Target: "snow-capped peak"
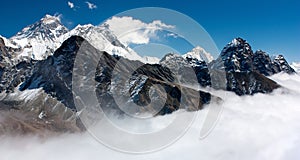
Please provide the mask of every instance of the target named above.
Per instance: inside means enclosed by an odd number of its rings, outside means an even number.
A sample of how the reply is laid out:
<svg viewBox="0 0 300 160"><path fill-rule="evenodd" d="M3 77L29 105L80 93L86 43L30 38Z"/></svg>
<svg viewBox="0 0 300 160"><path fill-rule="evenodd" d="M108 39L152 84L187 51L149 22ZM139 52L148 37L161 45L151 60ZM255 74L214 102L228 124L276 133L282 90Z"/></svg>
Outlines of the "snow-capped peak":
<svg viewBox="0 0 300 160"><path fill-rule="evenodd" d="M93 46L97 49L101 51L105 51L110 54L112 55L116 55L132 60L136 60L140 61L144 63L158 63L159 60L156 59L152 57L142 57L135 52L131 49L127 47L125 47L111 31L106 24L101 25L99 26L95 26L91 24L87 24L85 25L78 25L73 29L60 38L61 43L70 37L74 35L80 36L86 40Z"/></svg>
<svg viewBox="0 0 300 160"><path fill-rule="evenodd" d="M218 61L222 60L224 64L226 71L235 72L248 72L253 70L253 64L252 66L253 61L253 57L254 55L250 45L247 41L241 38L236 38L234 39L224 47L218 59L220 59Z"/></svg>
<svg viewBox="0 0 300 160"><path fill-rule="evenodd" d="M87 24L83 25L80 24L76 26L71 32L73 33L77 32L78 33L87 33L88 32L95 27L95 26L91 24Z"/></svg>
<svg viewBox="0 0 300 160"><path fill-rule="evenodd" d="M33 24L26 27L21 31L19 32L14 36L9 39L17 39L17 40L25 38L32 39L44 40L53 41L57 38L64 34L68 32L68 29L64 26L62 24L59 17L55 16L46 15L38 21Z"/></svg>
<svg viewBox="0 0 300 160"><path fill-rule="evenodd" d="M193 50L183 55L184 58L195 58L201 61L204 61L208 63L214 60L213 56L209 53L205 51L206 50L199 46L196 47L192 49Z"/></svg>
<svg viewBox="0 0 300 160"><path fill-rule="evenodd" d="M57 16L46 15L38 21L33 24L26 27L21 31L19 32L14 36L9 39L10 43L15 44L18 49L19 47L20 52L16 53L14 53L13 57L16 57L16 60L20 59L24 59L24 57L31 58L31 59L40 60L44 59L53 53L55 49L57 49L61 44L59 40L59 36L60 37L68 32L68 30L61 22L59 17Z"/></svg>
<svg viewBox="0 0 300 160"><path fill-rule="evenodd" d="M178 54L174 53L169 53L167 54L161 59L159 63L164 66L168 66L170 68L178 68L178 66L188 66L188 63L184 57Z"/></svg>
<svg viewBox="0 0 300 160"><path fill-rule="evenodd" d="M11 53L13 61L17 63L17 62L28 59L42 60L53 54L56 49L60 47L62 43L73 35L80 36L85 39L96 48L101 51L105 51L112 55L118 55L131 60L138 60L145 63L158 63L158 59L151 57L142 57L136 53L131 48L124 46L112 32L109 28L107 24L103 24L98 26L95 26L91 24L82 25L78 25L70 31L61 23L59 16L52 16L47 14L42 18L38 21L33 24L26 27L15 35L9 39L4 39L6 45L9 45L13 48L15 48L15 52Z"/></svg>
<svg viewBox="0 0 300 160"><path fill-rule="evenodd" d="M59 23L61 24L61 21L59 16L53 16L46 14L48 15L46 15L41 19L42 23L46 24Z"/></svg>

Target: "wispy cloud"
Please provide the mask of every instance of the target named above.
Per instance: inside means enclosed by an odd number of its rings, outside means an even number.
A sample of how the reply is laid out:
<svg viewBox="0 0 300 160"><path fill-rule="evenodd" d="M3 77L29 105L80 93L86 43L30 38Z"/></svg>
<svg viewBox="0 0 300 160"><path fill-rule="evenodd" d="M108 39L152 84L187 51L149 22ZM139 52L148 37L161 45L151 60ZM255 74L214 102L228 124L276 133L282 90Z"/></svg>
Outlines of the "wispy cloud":
<svg viewBox="0 0 300 160"><path fill-rule="evenodd" d="M125 16L126 17L115 17L115 16L105 22L109 25L109 29L113 31L113 32L118 38L121 42L127 45L134 44L148 44L150 41L150 39L154 38L158 35L156 35L157 31L167 29L171 29L176 27L171 25L166 24L159 20L155 20L149 23L146 23L140 20Z"/></svg>
<svg viewBox="0 0 300 160"><path fill-rule="evenodd" d="M94 4L90 2L86 1L86 3L88 6L88 8L92 10L97 8L97 5Z"/></svg>
<svg viewBox="0 0 300 160"><path fill-rule="evenodd" d="M75 7L74 3L73 3L69 1L68 2L68 6L72 9Z"/></svg>

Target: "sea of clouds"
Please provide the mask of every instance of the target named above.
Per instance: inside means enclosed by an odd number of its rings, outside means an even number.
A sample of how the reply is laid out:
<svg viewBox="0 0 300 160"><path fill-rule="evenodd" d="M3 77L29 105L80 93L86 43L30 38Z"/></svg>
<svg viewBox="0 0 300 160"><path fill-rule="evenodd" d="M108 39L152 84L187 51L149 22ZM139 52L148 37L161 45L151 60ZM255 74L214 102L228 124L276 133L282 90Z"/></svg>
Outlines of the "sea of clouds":
<svg viewBox="0 0 300 160"><path fill-rule="evenodd" d="M228 92L223 97L225 100L222 113L219 118L218 122L212 132L204 139L199 139L201 124L203 121L204 114L208 108L198 112L200 114L191 127L184 136L173 144L166 148L156 152L145 154L128 154L115 151L104 146L99 143L87 133L79 134L67 134L45 139L32 136L20 137L0 137L0 160L65 160L69 159L76 160L90 159L119 160L129 159L134 160L147 160L151 159L160 160L166 159L179 160L187 159L192 160L206 159L228 160L226 159L247 160L260 159L273 160L300 159L300 75L277 74L269 78L274 80L285 88L279 89L270 94L257 94L253 96L244 96L240 97ZM160 125L159 120L150 124L153 125ZM173 116L165 116L166 120L167 119Z"/></svg>

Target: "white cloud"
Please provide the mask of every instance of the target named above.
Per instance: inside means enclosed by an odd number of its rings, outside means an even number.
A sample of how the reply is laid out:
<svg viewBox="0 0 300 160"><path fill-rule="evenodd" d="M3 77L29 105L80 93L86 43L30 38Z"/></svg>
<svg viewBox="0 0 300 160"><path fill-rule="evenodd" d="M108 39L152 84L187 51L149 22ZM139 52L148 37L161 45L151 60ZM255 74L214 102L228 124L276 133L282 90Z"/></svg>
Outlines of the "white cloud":
<svg viewBox="0 0 300 160"><path fill-rule="evenodd" d="M168 33L167 36L175 38L178 38L180 36L178 34L172 33Z"/></svg>
<svg viewBox="0 0 300 160"><path fill-rule="evenodd" d="M55 136L55 138L41 139L34 137L0 137L0 151L1 159L6 160L10 159L19 160L27 159L34 160L50 160L54 159L59 160L71 159L73 160L92 159L112 159L117 160L130 159L134 160L147 159L154 159L161 160L168 159L177 160L188 159L192 160L205 159L216 159L220 160L235 159L251 160L256 159L273 159L279 160L292 159L296 160L300 158L299 147L300 149L300 105L300 86L300 75L293 75L280 74L270 77L287 88L294 91L288 92L280 89L271 94L257 94L253 96L247 96L239 97L232 93L227 93L225 101L224 108L218 123L211 134L203 140L198 140L201 121L207 108L199 112L198 118L193 125L181 139L166 149L156 152L143 155L127 154L114 151L100 144L86 133L76 135L68 134L61 136ZM155 126L160 125L159 121L151 125ZM124 124L128 124L125 120Z"/></svg>
<svg viewBox="0 0 300 160"><path fill-rule="evenodd" d="M74 3L73 3L69 1L68 2L68 6L72 9L75 7Z"/></svg>
<svg viewBox="0 0 300 160"><path fill-rule="evenodd" d="M300 62L293 62L291 65L291 66L296 72L300 72Z"/></svg>
<svg viewBox="0 0 300 160"><path fill-rule="evenodd" d="M152 21L151 23L147 23L140 21L142 20L134 19L133 17L129 17L125 16L126 17L113 17L105 22L109 25L109 29L113 31L113 32L118 38L122 43L127 44L127 45L132 43L137 44L145 44L149 43L150 39L156 37L156 31L166 29L174 28L175 26L165 24L159 20Z"/></svg>
<svg viewBox="0 0 300 160"><path fill-rule="evenodd" d="M92 10L97 8L98 7L94 4L90 2L86 1L86 3L88 6L88 8Z"/></svg>

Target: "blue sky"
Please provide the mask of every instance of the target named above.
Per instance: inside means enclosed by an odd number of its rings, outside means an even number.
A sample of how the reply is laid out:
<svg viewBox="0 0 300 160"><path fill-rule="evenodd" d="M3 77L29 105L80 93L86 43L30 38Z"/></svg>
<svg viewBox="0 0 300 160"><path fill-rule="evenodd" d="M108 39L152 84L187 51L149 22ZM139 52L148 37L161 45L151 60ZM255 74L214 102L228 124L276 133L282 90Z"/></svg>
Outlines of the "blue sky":
<svg viewBox="0 0 300 160"><path fill-rule="evenodd" d="M175 0L171 1L167 0L124 0L120 1L116 0L90 0L89 2L94 4L98 7L90 10L86 1L80 0L70 0L75 6L72 10L68 5L68 0L51 0L33 1L13 0L2 2L0 8L1 21L0 30L0 34L7 37L11 36L26 26L38 20L46 14L62 14L62 21L67 27L71 28L79 23L84 24L88 23L97 24L118 13L126 10L141 7L160 7L172 9L183 13L191 17L204 27L211 36L220 50L235 37L241 37L247 40L252 46L254 50L261 49L266 51L271 54L283 53L289 61L300 61L300 1L296 0L248 0L250 1L234 0L227 1L193 0L179 1Z"/></svg>

